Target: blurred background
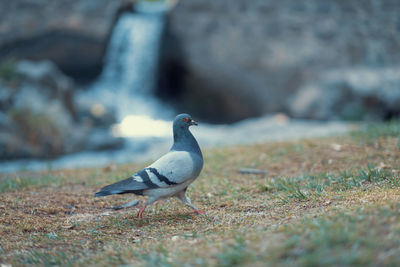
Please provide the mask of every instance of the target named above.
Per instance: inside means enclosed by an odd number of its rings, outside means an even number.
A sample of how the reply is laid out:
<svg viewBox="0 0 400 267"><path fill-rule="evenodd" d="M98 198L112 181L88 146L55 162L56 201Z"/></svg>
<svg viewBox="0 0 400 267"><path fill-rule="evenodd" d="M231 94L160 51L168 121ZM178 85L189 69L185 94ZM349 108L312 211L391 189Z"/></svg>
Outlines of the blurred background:
<svg viewBox="0 0 400 267"><path fill-rule="evenodd" d="M52 164L56 167L76 167L146 159L163 154L171 143L171 121L177 113L186 112L202 123L199 128L193 130L201 145L236 144L324 135L347 131L351 122L381 121L400 118L400 0L305 0L301 1L245 0L167 0L163 1L103 0L0 0L0 171L12 171L19 168L39 169Z"/></svg>

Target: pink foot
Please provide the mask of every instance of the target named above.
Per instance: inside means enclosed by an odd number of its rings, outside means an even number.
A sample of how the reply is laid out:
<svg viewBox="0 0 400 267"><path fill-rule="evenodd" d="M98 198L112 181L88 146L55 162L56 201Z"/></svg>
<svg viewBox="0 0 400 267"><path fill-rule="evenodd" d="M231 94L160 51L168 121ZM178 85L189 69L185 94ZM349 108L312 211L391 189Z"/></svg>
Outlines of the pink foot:
<svg viewBox="0 0 400 267"><path fill-rule="evenodd" d="M195 214L199 214L197 215L204 214L205 214L205 212L201 210L193 210L192 213Z"/></svg>
<svg viewBox="0 0 400 267"><path fill-rule="evenodd" d="M139 213L138 211L137 217L140 221L141 220L143 219L142 215L145 209L146 209L146 205L143 205L143 206L139 208Z"/></svg>

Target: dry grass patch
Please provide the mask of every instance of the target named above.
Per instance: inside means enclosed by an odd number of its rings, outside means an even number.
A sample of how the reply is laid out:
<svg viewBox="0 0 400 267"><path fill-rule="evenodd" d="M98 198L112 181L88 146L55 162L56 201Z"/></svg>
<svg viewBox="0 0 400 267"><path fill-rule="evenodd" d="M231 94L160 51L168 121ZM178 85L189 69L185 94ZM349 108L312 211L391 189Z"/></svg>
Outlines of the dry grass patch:
<svg viewBox="0 0 400 267"><path fill-rule="evenodd" d="M147 209L143 221L136 220L136 209L112 211L108 207L132 200L132 196L114 196L106 198L94 198L92 194L103 185L126 177L143 166L131 165L114 166L103 168L53 171L36 173L23 172L0 177L0 263L19 265L104 265L131 264L135 266L178 266L291 265L353 265L370 263L377 264L400 264L397 250L400 238L398 220L400 155L398 123L380 126L385 130L372 128L347 136L213 149L205 152L205 167L200 177L189 189L189 194L194 202L207 212L204 216L195 216L175 199L157 203ZM243 167L256 168L268 171L265 175L241 174L237 170Z"/></svg>

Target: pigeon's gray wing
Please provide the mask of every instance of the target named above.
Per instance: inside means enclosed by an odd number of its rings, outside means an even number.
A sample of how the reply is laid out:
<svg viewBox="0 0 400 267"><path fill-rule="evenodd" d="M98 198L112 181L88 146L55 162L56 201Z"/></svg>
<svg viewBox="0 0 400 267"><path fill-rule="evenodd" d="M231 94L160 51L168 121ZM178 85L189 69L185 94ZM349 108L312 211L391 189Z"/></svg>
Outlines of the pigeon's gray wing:
<svg viewBox="0 0 400 267"><path fill-rule="evenodd" d="M202 169L203 163L202 158L195 154L183 151L171 151L146 168L140 171L131 177L116 183L107 186L101 189L95 196L104 196L114 194L123 194L128 193L143 194L143 190L155 188L163 188L177 185L186 181L197 177Z"/></svg>
<svg viewBox="0 0 400 267"><path fill-rule="evenodd" d="M96 197L101 196L105 196L115 194L134 193L139 195L143 194L143 190L153 188L157 188L158 186L151 182L148 176L146 169L143 169L134 175L126 179L104 187L101 190L95 194Z"/></svg>
<svg viewBox="0 0 400 267"><path fill-rule="evenodd" d="M195 178L199 175L201 170L203 166L203 158L195 153L191 153L186 151L171 151L165 155L149 166L144 170L148 170L150 179L151 181L160 187L167 187L173 185L182 183Z"/></svg>

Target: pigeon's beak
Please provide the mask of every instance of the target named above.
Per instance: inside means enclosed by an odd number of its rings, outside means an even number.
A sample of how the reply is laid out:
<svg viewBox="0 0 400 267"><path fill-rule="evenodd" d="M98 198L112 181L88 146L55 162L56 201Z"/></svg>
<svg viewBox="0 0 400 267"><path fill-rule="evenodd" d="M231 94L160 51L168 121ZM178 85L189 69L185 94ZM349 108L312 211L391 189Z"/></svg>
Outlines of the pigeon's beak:
<svg viewBox="0 0 400 267"><path fill-rule="evenodd" d="M196 121L192 120L190 121L190 125L194 125L197 126L198 124Z"/></svg>

